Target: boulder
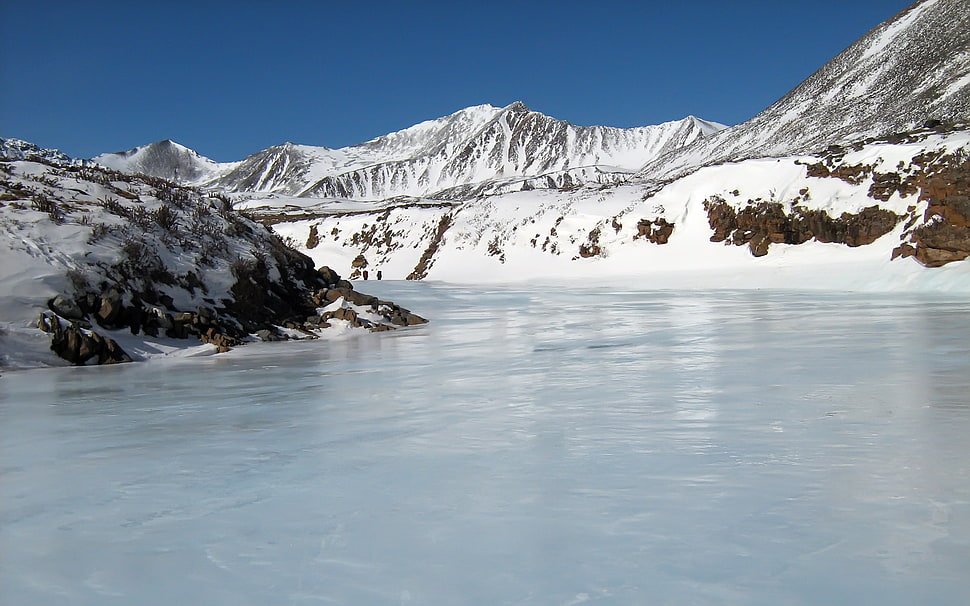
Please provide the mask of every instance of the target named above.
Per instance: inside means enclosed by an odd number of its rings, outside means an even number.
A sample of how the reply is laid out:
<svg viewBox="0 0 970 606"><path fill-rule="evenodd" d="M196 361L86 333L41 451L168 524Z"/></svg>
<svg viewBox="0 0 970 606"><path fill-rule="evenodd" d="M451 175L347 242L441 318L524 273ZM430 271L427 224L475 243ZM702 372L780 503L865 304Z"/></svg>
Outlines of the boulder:
<svg viewBox="0 0 970 606"><path fill-rule="evenodd" d="M349 288L339 287L330 289L326 292L325 297L327 302L333 302L342 297L347 301L355 305L376 307L379 303L379 299L375 296L364 294Z"/></svg>
<svg viewBox="0 0 970 606"><path fill-rule="evenodd" d="M45 314L40 317L38 324L40 329L51 335L51 344L50 349L58 356L74 365L84 365L89 361L96 358L98 364L129 362L132 360L115 341L92 331L86 331L75 325L64 327L56 316L49 316Z"/></svg>
<svg viewBox="0 0 970 606"><path fill-rule="evenodd" d="M265 342L275 342L285 340L282 336L268 329L261 329L254 334L261 340Z"/></svg>
<svg viewBox="0 0 970 606"><path fill-rule="evenodd" d="M216 345L218 353L224 353L228 351L232 348L240 344L239 340L219 332L214 326L201 334L199 338L204 343Z"/></svg>
<svg viewBox="0 0 970 606"><path fill-rule="evenodd" d="M639 221L637 225L638 231L636 238L645 238L651 242L657 244L667 244L674 229L674 224L661 217L651 220L643 219Z"/></svg>
<svg viewBox="0 0 970 606"><path fill-rule="evenodd" d="M322 266L317 270L321 277L328 287L336 287L341 280L341 277L333 270L327 266Z"/></svg>
<svg viewBox="0 0 970 606"><path fill-rule="evenodd" d="M85 319L85 313L75 301L62 295L57 295L48 301L48 308L60 317L70 320L80 320Z"/></svg>
<svg viewBox="0 0 970 606"><path fill-rule="evenodd" d="M118 319L122 312L122 295L116 288L110 288L101 294L99 308L95 314L95 318L100 326L107 327L114 327Z"/></svg>

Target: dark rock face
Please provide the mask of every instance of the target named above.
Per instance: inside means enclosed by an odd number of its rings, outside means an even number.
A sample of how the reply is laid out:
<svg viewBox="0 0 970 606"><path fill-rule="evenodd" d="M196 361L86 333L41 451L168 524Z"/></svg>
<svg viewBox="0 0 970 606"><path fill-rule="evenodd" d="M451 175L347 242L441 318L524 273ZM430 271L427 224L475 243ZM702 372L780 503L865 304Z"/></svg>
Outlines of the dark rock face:
<svg viewBox="0 0 970 606"><path fill-rule="evenodd" d="M101 295L101 303L98 310L94 316L99 325L106 328L112 328L116 326L116 323L122 312L121 294L117 289L111 288Z"/></svg>
<svg viewBox="0 0 970 606"><path fill-rule="evenodd" d="M306 243L306 249L312 249L319 245L320 240L319 237L317 225L312 225L310 229Z"/></svg>
<svg viewBox="0 0 970 606"><path fill-rule="evenodd" d="M738 246L748 244L752 254L757 257L766 255L771 243L800 244L813 239L821 242L845 244L854 247L870 244L893 229L903 217L877 206L867 207L857 214L844 213L838 218L830 217L825 211L794 207L788 213L782 204L770 202L752 203L738 210L721 199L715 198L704 201L704 208L708 212L709 224L713 231L711 241L731 243Z"/></svg>
<svg viewBox="0 0 970 606"><path fill-rule="evenodd" d="M341 278L334 270L327 266L323 266L317 270L322 280L324 281L324 285L331 288L336 286L341 280Z"/></svg>
<svg viewBox="0 0 970 606"><path fill-rule="evenodd" d="M434 233L429 244L416 265L414 269L406 278L408 280L420 280L425 278L434 263L435 256L443 241L445 234L452 224L452 214L447 214L442 216Z"/></svg>

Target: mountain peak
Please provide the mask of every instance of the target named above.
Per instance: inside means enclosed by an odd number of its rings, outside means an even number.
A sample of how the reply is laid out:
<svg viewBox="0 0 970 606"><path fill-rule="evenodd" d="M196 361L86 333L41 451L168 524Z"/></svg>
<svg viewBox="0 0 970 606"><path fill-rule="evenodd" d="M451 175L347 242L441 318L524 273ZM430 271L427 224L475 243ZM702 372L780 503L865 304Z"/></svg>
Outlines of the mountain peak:
<svg viewBox="0 0 970 606"><path fill-rule="evenodd" d="M98 155L93 161L105 167L126 172L136 172L158 177L184 182L195 182L218 169L219 164L189 148L168 139L164 139L153 143L126 151Z"/></svg>

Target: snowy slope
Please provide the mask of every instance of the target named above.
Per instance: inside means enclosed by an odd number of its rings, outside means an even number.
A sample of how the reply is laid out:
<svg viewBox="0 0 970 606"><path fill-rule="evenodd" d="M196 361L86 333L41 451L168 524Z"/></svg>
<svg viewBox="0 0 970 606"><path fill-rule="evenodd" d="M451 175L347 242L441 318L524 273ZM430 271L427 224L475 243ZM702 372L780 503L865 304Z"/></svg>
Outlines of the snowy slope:
<svg viewBox="0 0 970 606"><path fill-rule="evenodd" d="M767 157L817 152L827 146L912 129L932 119L950 122L970 119L970 4L965 0L922 0L877 27L832 60L775 104L748 121L725 130L684 149L646 163L640 174L647 179L667 179L705 165L753 157Z"/></svg>
<svg viewBox="0 0 970 606"><path fill-rule="evenodd" d="M903 142L874 142L831 157L799 156L750 160L709 167L661 187L645 183L630 183L612 187L585 186L571 191L541 190L512 192L463 202L416 200L385 204L376 209L350 201L314 201L249 200L244 204L257 215L274 216L276 231L301 244L305 252L319 261L326 259L340 272L360 272L351 262L363 255L372 276L379 268L386 279L421 278L468 282L570 277L585 279L636 275L652 285L803 287L873 290L922 289L970 291L970 262L960 261L929 270L910 258L893 258L896 249L911 239L914 227L936 222L918 185L947 165L964 166L970 154L970 133L965 130L945 134L925 129ZM775 213L762 216L764 233L746 233L742 225L715 243L715 206L723 212L754 215L760 207ZM814 177L828 161L828 175Z"/></svg>

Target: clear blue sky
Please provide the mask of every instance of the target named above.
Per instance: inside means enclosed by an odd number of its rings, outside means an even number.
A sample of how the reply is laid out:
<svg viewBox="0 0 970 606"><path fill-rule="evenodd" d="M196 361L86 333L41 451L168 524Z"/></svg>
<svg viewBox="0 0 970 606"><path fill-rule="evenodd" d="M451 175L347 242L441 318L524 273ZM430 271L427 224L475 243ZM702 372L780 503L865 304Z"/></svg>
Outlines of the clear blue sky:
<svg viewBox="0 0 970 606"><path fill-rule="evenodd" d="M506 105L519 99L535 110L580 125L638 126L678 119L690 114L728 124L742 122L764 109L877 24L911 4L911 0L732 0L497 2L445 2L129 0L99 1L0 0L0 136L20 138L82 158L170 138L219 161L231 161L284 141L340 148L477 104Z"/></svg>

